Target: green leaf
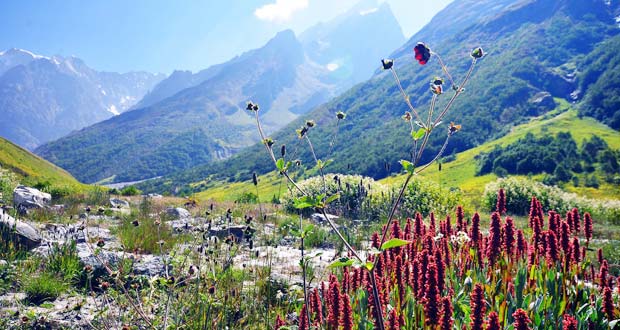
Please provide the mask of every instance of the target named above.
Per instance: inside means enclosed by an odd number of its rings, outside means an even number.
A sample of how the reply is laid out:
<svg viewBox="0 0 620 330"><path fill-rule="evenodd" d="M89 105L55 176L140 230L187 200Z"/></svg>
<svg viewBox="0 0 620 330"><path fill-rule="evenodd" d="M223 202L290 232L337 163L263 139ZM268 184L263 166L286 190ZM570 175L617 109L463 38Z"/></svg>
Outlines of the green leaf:
<svg viewBox="0 0 620 330"><path fill-rule="evenodd" d="M328 267L331 268L343 267L352 266L354 262L354 260L346 257L343 257L331 263Z"/></svg>
<svg viewBox="0 0 620 330"><path fill-rule="evenodd" d="M417 132L413 132L413 130L411 133L413 140L416 141L423 137L424 137L426 130L424 128L420 128Z"/></svg>
<svg viewBox="0 0 620 330"><path fill-rule="evenodd" d="M374 263L370 261L367 261L365 264L365 266L368 271L372 271L373 267L374 267Z"/></svg>
<svg viewBox="0 0 620 330"><path fill-rule="evenodd" d="M333 201L339 198L340 196L339 194L335 194L326 199L325 204L328 204Z"/></svg>
<svg viewBox="0 0 620 330"><path fill-rule="evenodd" d="M312 224L308 224L310 225L305 226L301 235L301 238L305 238L308 234L314 230L315 226Z"/></svg>
<svg viewBox="0 0 620 330"><path fill-rule="evenodd" d="M276 163L276 168L277 166L278 170L282 172L284 170L284 166L285 162L283 158L279 158L281 159L278 159Z"/></svg>
<svg viewBox="0 0 620 330"><path fill-rule="evenodd" d="M406 160L401 160L400 163L403 167L403 168L407 173L412 174L413 174L415 170L415 166L410 162Z"/></svg>
<svg viewBox="0 0 620 330"><path fill-rule="evenodd" d="M302 209L312 207L314 206L314 201L311 197L307 196L302 196L294 201L294 207L297 209Z"/></svg>
<svg viewBox="0 0 620 330"><path fill-rule="evenodd" d="M385 242L381 245L381 250L386 250L391 248L400 247L412 243L409 241L396 238L393 238Z"/></svg>

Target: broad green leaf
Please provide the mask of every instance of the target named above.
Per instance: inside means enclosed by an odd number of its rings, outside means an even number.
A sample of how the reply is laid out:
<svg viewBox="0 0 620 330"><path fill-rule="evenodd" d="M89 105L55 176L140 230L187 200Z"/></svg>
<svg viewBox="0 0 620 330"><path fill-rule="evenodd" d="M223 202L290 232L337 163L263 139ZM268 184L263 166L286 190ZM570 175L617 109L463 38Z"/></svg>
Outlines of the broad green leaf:
<svg viewBox="0 0 620 330"><path fill-rule="evenodd" d="M372 271L372 270L374 267L374 263L370 261L367 261L365 264L365 266L368 271Z"/></svg>
<svg viewBox="0 0 620 330"><path fill-rule="evenodd" d="M410 162L406 160L401 160L400 163L403 167L403 168L407 173L412 174L413 174L415 169L414 165Z"/></svg>
<svg viewBox="0 0 620 330"><path fill-rule="evenodd" d="M424 128L420 128L417 132L413 132L413 130L411 133L413 140L416 141L423 137L424 137L426 130Z"/></svg>
<svg viewBox="0 0 620 330"><path fill-rule="evenodd" d="M343 267L352 266L354 262L354 260L349 258L343 257L331 263L328 267L331 268Z"/></svg>
<svg viewBox="0 0 620 330"><path fill-rule="evenodd" d="M312 207L314 206L314 200L310 197L306 196L302 196L294 201L294 207L297 209L302 209Z"/></svg>
<svg viewBox="0 0 620 330"><path fill-rule="evenodd" d="M396 238L393 238L385 242L381 245L381 250L386 250L392 248L403 246L412 243L409 241Z"/></svg>
<svg viewBox="0 0 620 330"><path fill-rule="evenodd" d="M276 163L276 167L277 167L279 171L283 171L284 169L284 165L285 163L283 158L279 158L281 159L278 159Z"/></svg>
<svg viewBox="0 0 620 330"><path fill-rule="evenodd" d="M325 204L328 204L333 201L339 198L340 196L339 194L335 194L326 199Z"/></svg>

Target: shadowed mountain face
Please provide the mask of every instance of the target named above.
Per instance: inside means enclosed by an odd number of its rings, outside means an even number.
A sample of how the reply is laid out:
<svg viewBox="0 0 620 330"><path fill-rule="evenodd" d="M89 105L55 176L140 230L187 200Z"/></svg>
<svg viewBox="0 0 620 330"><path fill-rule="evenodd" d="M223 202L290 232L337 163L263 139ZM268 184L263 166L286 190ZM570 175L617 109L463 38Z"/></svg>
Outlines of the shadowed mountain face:
<svg viewBox="0 0 620 330"><path fill-rule="evenodd" d="M35 55L27 51L16 49L10 49L0 54L0 135L30 150L43 143L60 137L76 130L119 114L128 109L144 95L151 88L164 77L143 72L134 72L123 74L107 72L98 72L90 68L78 58L46 57Z"/></svg>
<svg viewBox="0 0 620 330"><path fill-rule="evenodd" d="M450 140L446 154L466 150L507 133L513 126L557 108L557 98L596 108L591 87L604 85L598 77L605 75L615 79L608 85L617 91L616 74L609 74L616 64L618 26L614 20L615 7L598 0L526 0L520 1L465 0L454 2L438 14L427 27L410 39L404 46L393 53L394 65L414 105L421 111L425 110L432 96L427 83L436 76L443 75L435 57L426 66L420 66L413 58L413 46L417 41L434 40L430 47L440 53L458 84L469 67L471 49L481 45L488 54L479 63L463 95L458 99L440 127L446 128L451 120L464 128ZM375 76L304 116L318 122L310 135L319 158L333 158L334 162L329 165L329 172L354 173L380 178L400 170L399 159L408 159L411 148L408 125L400 118L407 109L392 76L387 72L378 72ZM251 178L252 172L265 173L273 170L273 165L258 143L226 161L181 171L164 179L144 183L140 186L147 190L187 193L204 188L193 183L214 180L246 180ZM272 136L277 145L286 144L289 150L311 168L314 161L309 149L296 141L295 130L304 124L300 118ZM446 137L441 128L432 135L423 163L436 154ZM335 113L341 110L348 112L345 121L341 123L332 155L326 155L335 127ZM451 93L448 85L446 94L441 97L438 106L444 106ZM599 111L587 110L604 117L614 110ZM460 31L445 27L457 21ZM600 57L609 59L610 63L600 61ZM605 95L605 89L601 88L599 94Z"/></svg>
<svg viewBox="0 0 620 330"><path fill-rule="evenodd" d="M246 102L251 100L261 105L261 116L267 132L273 132L305 113L334 97L354 84L371 75L378 65L376 51L386 55L405 40L388 6L383 6L369 13L349 12L326 30L317 27L323 38L335 34L342 40L347 34L352 38L360 31L371 31L373 26L382 25L380 32L392 35L386 40L379 32L368 36L361 47L352 46L326 57L348 58L352 64L338 68L314 58L318 53L309 54L307 46L298 40L292 31L281 31L263 47L245 53L225 63L214 66L195 74L178 71L157 85L132 111L74 133L38 148L37 153L64 168L85 182L93 182L112 177L117 181L132 181L166 174L228 157L257 140L252 118L245 110ZM369 45L373 45L374 52L363 51Z"/></svg>

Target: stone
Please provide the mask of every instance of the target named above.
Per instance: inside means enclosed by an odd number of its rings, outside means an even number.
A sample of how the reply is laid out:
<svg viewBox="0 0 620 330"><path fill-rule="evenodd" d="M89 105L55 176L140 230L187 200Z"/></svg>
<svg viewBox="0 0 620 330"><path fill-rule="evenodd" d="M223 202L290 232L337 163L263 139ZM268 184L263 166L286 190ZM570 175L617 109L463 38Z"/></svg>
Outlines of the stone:
<svg viewBox="0 0 620 330"><path fill-rule="evenodd" d="M115 208L129 208L130 206L129 202L127 202L127 201L115 198L110 198L110 205Z"/></svg>
<svg viewBox="0 0 620 330"><path fill-rule="evenodd" d="M133 265L132 270L135 275L142 275L151 277L154 276L162 276L166 275L166 264L162 257L153 255L140 255L135 258ZM172 266L168 263L168 273L170 273Z"/></svg>
<svg viewBox="0 0 620 330"><path fill-rule="evenodd" d="M51 200L51 195L47 193L42 192L34 188L24 186L20 185L15 188L13 192L13 200L15 205L19 207L20 206L27 208L44 208Z"/></svg>
<svg viewBox="0 0 620 330"><path fill-rule="evenodd" d="M214 227L209 229L209 233L211 236L215 236L221 239L228 237L229 235L233 235L240 243L243 240L247 226L231 226L229 227Z"/></svg>
<svg viewBox="0 0 620 330"><path fill-rule="evenodd" d="M42 241L42 237L36 229L27 223L15 219L8 214L0 211L0 235L4 241L6 235L15 235L15 238L20 247L30 250L39 246Z"/></svg>
<svg viewBox="0 0 620 330"><path fill-rule="evenodd" d="M549 111L555 109L556 105L555 101L550 93L546 92L540 92L536 94L530 99L530 103L536 107L537 107L540 113L544 113Z"/></svg>
<svg viewBox="0 0 620 330"><path fill-rule="evenodd" d="M311 220L316 223L322 223L327 220L325 218L322 213L315 213L311 215ZM335 215L327 214L327 216L330 220L334 220L339 218L339 217Z"/></svg>
<svg viewBox="0 0 620 330"><path fill-rule="evenodd" d="M171 217L175 219L186 219L191 217L191 215L189 211L183 208L178 207L174 208L171 207L166 209L166 214Z"/></svg>

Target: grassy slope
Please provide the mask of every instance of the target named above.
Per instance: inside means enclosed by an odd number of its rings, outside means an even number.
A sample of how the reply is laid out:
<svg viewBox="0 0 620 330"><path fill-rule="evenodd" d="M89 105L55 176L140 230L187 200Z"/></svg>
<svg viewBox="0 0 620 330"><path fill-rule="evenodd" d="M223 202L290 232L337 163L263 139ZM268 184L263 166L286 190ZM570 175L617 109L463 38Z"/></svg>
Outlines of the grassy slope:
<svg viewBox="0 0 620 330"><path fill-rule="evenodd" d="M78 189L86 186L80 183L66 171L20 147L5 139L0 138L0 166L14 173L22 183L32 185L38 183L49 182L52 186L67 187Z"/></svg>
<svg viewBox="0 0 620 330"><path fill-rule="evenodd" d="M491 151L495 145L506 146L525 136L528 132L539 134L544 131L553 134L563 131L569 131L579 146L584 139L597 135L603 139L614 149L620 149L620 134L590 117L578 118L577 113L567 102L558 99L557 101L560 105L558 109L541 117L535 118L529 122L515 127L504 137L483 144L477 147L458 154L455 161L443 164L442 171L438 171L437 165L429 167L421 176L437 182L443 187L448 188L457 187L463 191L465 202L474 208L478 208L479 198L483 193L486 184L498 178L493 174L475 176L477 164L474 158L478 154ZM244 192L257 192L250 181L231 183L215 182L210 184L210 188L196 195L201 200L211 199L223 201L229 201L234 200ZM620 187L614 186L600 180L601 184L599 189L580 187L574 187L567 183L565 189L592 198L618 198L620 194ZM261 201L270 201L273 195L278 193L281 178L273 172L259 178L259 193ZM404 176L391 176L381 181L387 184L398 184L402 182ZM285 192L285 185L281 190Z"/></svg>

